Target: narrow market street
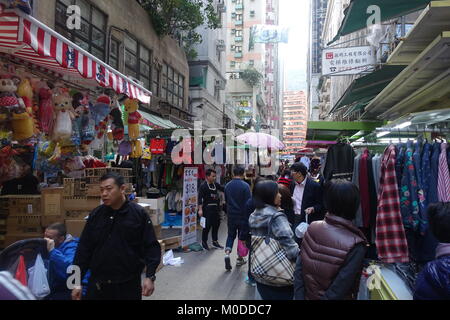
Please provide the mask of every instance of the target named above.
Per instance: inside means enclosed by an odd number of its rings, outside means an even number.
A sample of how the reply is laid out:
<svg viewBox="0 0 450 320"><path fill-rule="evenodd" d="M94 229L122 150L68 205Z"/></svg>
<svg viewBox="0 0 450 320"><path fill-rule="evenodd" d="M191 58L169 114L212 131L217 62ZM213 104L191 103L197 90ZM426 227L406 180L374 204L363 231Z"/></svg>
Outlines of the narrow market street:
<svg viewBox="0 0 450 320"><path fill-rule="evenodd" d="M145 300L254 300L255 296L255 287L248 286L244 281L247 275L248 265L236 267L236 253L234 250L231 256L233 268L231 272L226 272L224 265L224 254L223 250L213 248L209 251L193 252L186 253L174 252L174 257L180 257L185 261L180 267L166 266L156 274L157 278L155 285L155 293L149 298L142 298ZM221 222L221 226L219 232L219 240L220 244L224 245L226 240L227 234L226 222ZM198 239L201 239L201 232L199 232Z"/></svg>

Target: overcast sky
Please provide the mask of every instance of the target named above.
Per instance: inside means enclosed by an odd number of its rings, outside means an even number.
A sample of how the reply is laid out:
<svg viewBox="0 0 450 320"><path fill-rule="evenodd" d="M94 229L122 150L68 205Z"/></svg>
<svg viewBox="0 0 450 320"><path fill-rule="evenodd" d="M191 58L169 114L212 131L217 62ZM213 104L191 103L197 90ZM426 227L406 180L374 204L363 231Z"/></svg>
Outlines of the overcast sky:
<svg viewBox="0 0 450 320"><path fill-rule="evenodd" d="M280 25L285 26L290 28L289 40L289 44L280 44L281 58L285 63L285 70L287 74L286 81L288 86L292 89L293 81L296 82L295 86L304 86L300 83L306 83L307 60L307 56L309 33L309 4L310 0L280 0ZM299 77L303 79L294 79ZM297 88L301 90L306 88ZM290 81L292 85L288 85Z"/></svg>

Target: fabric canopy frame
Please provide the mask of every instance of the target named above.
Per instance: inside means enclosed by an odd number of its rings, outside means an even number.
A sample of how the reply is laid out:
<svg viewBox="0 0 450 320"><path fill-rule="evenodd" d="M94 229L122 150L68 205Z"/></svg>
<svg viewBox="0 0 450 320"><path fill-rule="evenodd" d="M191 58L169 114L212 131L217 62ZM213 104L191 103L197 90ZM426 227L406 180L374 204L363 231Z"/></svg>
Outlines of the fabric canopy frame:
<svg viewBox="0 0 450 320"><path fill-rule="evenodd" d="M138 84L81 48L36 19L16 9L5 9L2 5L2 10L0 14L0 52L13 56L62 75L64 80L71 79L83 80L84 86L99 86L112 89L117 93L126 95L130 98L136 99L145 104L150 104L152 95L150 91Z"/></svg>
<svg viewBox="0 0 450 320"><path fill-rule="evenodd" d="M329 45L337 41L342 36L367 28L367 19L374 13L367 13L368 8L373 5L380 7L381 18L381 22L389 20L398 17L406 15L424 8L432 1L430 0L352 0L348 7L344 11L345 16L337 34L332 41L327 44Z"/></svg>
<svg viewBox="0 0 450 320"><path fill-rule="evenodd" d="M348 105L356 104L365 106L383 90L400 72L404 70L406 66L397 66L384 65L380 69L353 81L353 82L344 94L329 113L332 113Z"/></svg>

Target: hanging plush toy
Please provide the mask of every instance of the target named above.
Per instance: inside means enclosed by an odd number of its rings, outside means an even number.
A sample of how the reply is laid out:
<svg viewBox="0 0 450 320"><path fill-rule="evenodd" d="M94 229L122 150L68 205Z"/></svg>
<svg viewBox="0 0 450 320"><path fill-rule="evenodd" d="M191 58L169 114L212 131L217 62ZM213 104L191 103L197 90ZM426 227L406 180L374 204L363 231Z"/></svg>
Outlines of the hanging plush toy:
<svg viewBox="0 0 450 320"><path fill-rule="evenodd" d="M13 110L17 110L20 106L19 102L19 98L16 93L17 87L16 83L12 80L10 76L5 75L1 77L0 82L0 120L4 121L9 119L11 114Z"/></svg>
<svg viewBox="0 0 450 320"><path fill-rule="evenodd" d="M70 139L72 134L72 121L75 117L75 113L72 106L72 99L69 94L61 90L60 92L54 95L55 111L55 123L53 131L53 140L60 142Z"/></svg>
<svg viewBox="0 0 450 320"><path fill-rule="evenodd" d="M107 126L108 116L110 113L110 109L111 99L106 95L101 95L97 100L93 108L92 112L95 123L95 128L97 135L97 139L101 139L107 130Z"/></svg>
<svg viewBox="0 0 450 320"><path fill-rule="evenodd" d="M80 131L81 145L86 146L90 145L95 139L94 120L90 117L89 106L89 98L82 93L79 92L74 94L72 102L73 107L77 118L76 120L78 123L78 127Z"/></svg>
<svg viewBox="0 0 450 320"><path fill-rule="evenodd" d="M40 127L41 131L47 135L51 135L54 117L54 112L53 93L46 83L44 86L40 88L38 93L39 97L39 113Z"/></svg>
<svg viewBox="0 0 450 320"><path fill-rule="evenodd" d="M29 79L28 78L24 78L20 83L18 87L17 93L19 97L23 100L27 112L30 116L32 120L33 132L33 134L38 134L39 132L38 128L39 126L39 122L36 115L35 114L33 108L33 96L34 96L32 87Z"/></svg>
<svg viewBox="0 0 450 320"><path fill-rule="evenodd" d="M30 4L30 0L8 0L9 8L18 8L27 14L29 14L29 16L32 12L32 9Z"/></svg>
<svg viewBox="0 0 450 320"><path fill-rule="evenodd" d="M114 99L115 106L113 106L111 111L110 113L110 117L112 121L111 126L112 132L112 136L113 140L118 141L120 141L124 139L124 124L122 118L122 113L120 109L120 106L118 101Z"/></svg>
<svg viewBox="0 0 450 320"><path fill-rule="evenodd" d="M137 111L139 107L139 103L137 99L131 99L127 98L124 103L126 112L128 113L128 132L129 138L132 143L132 158L138 158L142 156L142 147L140 141L137 140L139 137L140 132L139 127L139 123L142 117L140 113Z"/></svg>

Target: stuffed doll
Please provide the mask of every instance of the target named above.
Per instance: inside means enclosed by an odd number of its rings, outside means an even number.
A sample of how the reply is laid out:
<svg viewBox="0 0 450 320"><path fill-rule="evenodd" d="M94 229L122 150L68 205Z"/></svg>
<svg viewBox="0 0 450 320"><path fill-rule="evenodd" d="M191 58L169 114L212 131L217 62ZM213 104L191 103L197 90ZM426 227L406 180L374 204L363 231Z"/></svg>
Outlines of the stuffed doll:
<svg viewBox="0 0 450 320"><path fill-rule="evenodd" d="M125 109L128 114L128 133L132 146L132 150L131 157L138 158L142 156L142 148L141 144L138 140L140 132L139 131L139 123L142 117L138 111L139 103L137 99L129 99L129 98L125 100L124 106L125 104Z"/></svg>
<svg viewBox="0 0 450 320"><path fill-rule="evenodd" d="M33 100L33 90L31 85L30 80L25 78L20 83L18 87L17 92L18 96L23 99L26 108L32 108L33 104L32 102Z"/></svg>
<svg viewBox="0 0 450 320"><path fill-rule="evenodd" d="M39 99L39 112L40 128L43 133L47 135L50 135L52 131L54 116L54 112L53 93L51 89L46 85L40 88L38 93Z"/></svg>
<svg viewBox="0 0 450 320"><path fill-rule="evenodd" d="M31 7L30 0L8 0L9 8L18 8L25 13L29 15L32 13L32 9Z"/></svg>
<svg viewBox="0 0 450 320"><path fill-rule="evenodd" d="M55 123L53 131L53 139L59 142L70 139L72 135L72 121L75 117L75 113L72 106L72 98L66 93L62 91L54 95L55 111Z"/></svg>
<svg viewBox="0 0 450 320"><path fill-rule="evenodd" d="M92 113L95 123L95 128L97 135L97 139L101 139L107 130L107 126L108 116L110 113L110 109L111 99L106 95L101 95L97 100L95 105L93 107Z"/></svg>
<svg viewBox="0 0 450 320"><path fill-rule="evenodd" d="M95 138L94 121L90 115L89 101L88 97L82 93L78 92L73 95L72 105L75 111L76 118L77 124L80 134L81 145L86 146L90 145Z"/></svg>
<svg viewBox="0 0 450 320"><path fill-rule="evenodd" d="M122 112L121 112L119 103L116 99L115 102L115 106L113 106L111 112L110 111L110 116L112 123L111 122L112 136L112 140L116 141L120 141L124 139L124 124L122 118Z"/></svg>
<svg viewBox="0 0 450 320"><path fill-rule="evenodd" d="M13 110L20 108L19 98L16 93L17 87L16 83L14 81L11 77L6 75L1 77L0 82L0 120L5 121L9 118Z"/></svg>

